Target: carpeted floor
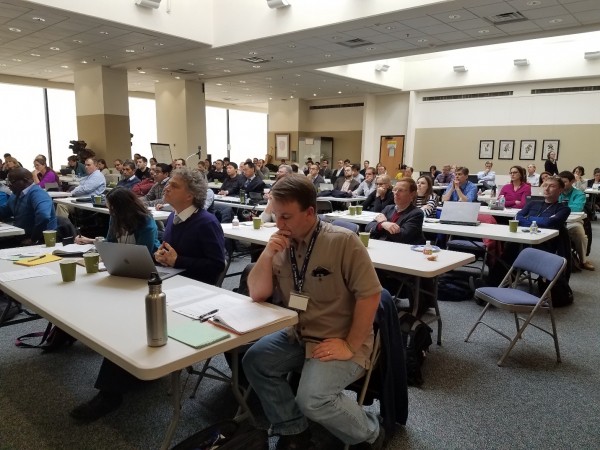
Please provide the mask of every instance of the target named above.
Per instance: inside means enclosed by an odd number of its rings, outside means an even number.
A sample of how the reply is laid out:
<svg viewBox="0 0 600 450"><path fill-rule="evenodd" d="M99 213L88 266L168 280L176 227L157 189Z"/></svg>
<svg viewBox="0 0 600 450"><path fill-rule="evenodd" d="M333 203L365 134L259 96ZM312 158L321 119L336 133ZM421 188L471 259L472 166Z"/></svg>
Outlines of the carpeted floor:
<svg viewBox="0 0 600 450"><path fill-rule="evenodd" d="M595 240L590 258L599 271L574 273L571 280L576 302L572 306L557 310L562 362L557 365L551 338L530 330L501 368L495 364L508 342L483 327L479 328L468 344L463 337L482 309L473 302L439 302L444 322L443 347L433 346L423 367L425 382L421 388L409 388L410 402L409 420L405 427L400 427L388 444L388 449L596 449L600 440L600 369L600 282L600 244ZM167 379L148 383L128 395L119 410L90 425L78 425L69 418L69 410L95 395L94 382L102 358L80 343L55 354L41 354L39 350L16 348L13 343L16 336L45 328L45 320L0 329L0 449L30 450L67 449L154 449L159 447L171 414ZM187 399L196 377L191 377L185 388L181 420L174 439L174 444L210 424L234 416L236 405L227 385L211 380L203 380L195 399ZM340 446L327 432L316 427L314 434L322 449L332 449ZM514 326L511 317L498 311L491 311L491 320L505 324L510 332ZM256 398L251 398L251 404L263 427L267 427ZM230 277L223 286L232 289L239 280ZM222 356L213 359L216 365L227 370ZM242 267L249 261L243 260L232 264L232 271ZM594 235L599 236L600 224L593 222Z"/></svg>

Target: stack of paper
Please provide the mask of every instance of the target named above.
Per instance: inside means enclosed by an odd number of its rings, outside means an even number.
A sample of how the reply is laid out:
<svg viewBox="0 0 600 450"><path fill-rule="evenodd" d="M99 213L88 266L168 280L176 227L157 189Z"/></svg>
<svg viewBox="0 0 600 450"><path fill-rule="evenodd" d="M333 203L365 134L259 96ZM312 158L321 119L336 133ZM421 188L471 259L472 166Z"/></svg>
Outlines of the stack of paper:
<svg viewBox="0 0 600 450"><path fill-rule="evenodd" d="M234 308L221 309L212 317L211 322L239 334L244 334L274 323L288 319L297 314L294 311L281 308L273 308L264 304L252 302L238 303Z"/></svg>

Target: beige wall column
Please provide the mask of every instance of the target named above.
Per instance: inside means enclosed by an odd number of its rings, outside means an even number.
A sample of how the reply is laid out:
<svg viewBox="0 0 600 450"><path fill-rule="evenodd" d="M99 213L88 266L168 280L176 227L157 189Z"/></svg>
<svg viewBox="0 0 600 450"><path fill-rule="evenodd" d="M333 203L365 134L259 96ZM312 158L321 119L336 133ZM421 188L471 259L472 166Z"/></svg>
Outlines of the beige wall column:
<svg viewBox="0 0 600 450"><path fill-rule="evenodd" d="M202 159L206 157L207 152L206 135L206 120L204 86L199 82L184 80L165 83L161 82L155 85L155 91L157 122L157 138L160 143L170 144L173 158L185 158L197 152L198 146L202 146ZM199 159L195 156L188 160L186 164L195 168ZM169 164L169 161L162 161Z"/></svg>
<svg viewBox="0 0 600 450"><path fill-rule="evenodd" d="M275 164L278 164L280 158L276 158L276 147L275 134L290 134L290 143L289 154L285 159L290 161L292 156L291 152L298 152L299 138L302 131L306 127L307 106L306 102L298 99L286 99L284 100L277 100L269 101L268 108L269 121L268 122L268 140L269 152L275 159Z"/></svg>
<svg viewBox="0 0 600 450"><path fill-rule="evenodd" d="M108 165L112 167L112 161L117 158L123 159L131 157L127 74L125 70L116 70L101 66L95 66L80 70L74 73L78 139L86 141L87 147L93 150L98 157L106 159Z"/></svg>

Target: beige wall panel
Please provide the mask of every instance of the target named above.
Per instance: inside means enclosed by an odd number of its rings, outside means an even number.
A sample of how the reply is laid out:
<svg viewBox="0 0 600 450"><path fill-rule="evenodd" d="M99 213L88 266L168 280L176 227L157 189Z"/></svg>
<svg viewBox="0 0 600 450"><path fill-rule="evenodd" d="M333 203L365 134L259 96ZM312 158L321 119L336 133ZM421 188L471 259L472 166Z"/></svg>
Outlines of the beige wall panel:
<svg viewBox="0 0 600 450"><path fill-rule="evenodd" d="M88 147L95 151L97 157L106 159L107 163L112 167L112 161L117 158L122 159L126 159L131 157L130 139L129 132L129 116L107 115L97 114L99 115L77 116L78 139L86 141Z"/></svg>
<svg viewBox="0 0 600 450"><path fill-rule="evenodd" d="M571 170L577 165L583 165L586 171L586 178L591 177L594 167L600 167L599 147L600 137L600 125L564 125L538 126L529 125L525 126L489 127L416 128L415 137L414 170L427 170L432 163L439 167L445 164L466 165L473 174L482 169L484 161L479 159L479 140L494 140L494 167L497 174L507 174L511 165L527 166L531 161L519 159L520 140L537 140L535 162L539 172L543 171L542 144L543 139L560 139L558 163L559 170ZM515 152L512 160L498 160L499 140L515 140Z"/></svg>

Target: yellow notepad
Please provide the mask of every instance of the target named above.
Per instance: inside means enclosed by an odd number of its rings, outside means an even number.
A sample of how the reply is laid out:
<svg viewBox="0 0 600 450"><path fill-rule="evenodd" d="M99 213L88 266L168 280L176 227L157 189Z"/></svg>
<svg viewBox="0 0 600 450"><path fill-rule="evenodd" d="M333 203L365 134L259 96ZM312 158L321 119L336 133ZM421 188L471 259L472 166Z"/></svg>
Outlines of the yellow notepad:
<svg viewBox="0 0 600 450"><path fill-rule="evenodd" d="M42 255L25 259L23 259L13 262L16 264L24 266L35 266L52 262L58 261L62 259L61 257L50 254L45 254L47 255Z"/></svg>
<svg viewBox="0 0 600 450"><path fill-rule="evenodd" d="M201 323L197 321L193 321L185 324L176 326L168 330L168 335L172 338L195 348L200 348L215 343L224 339L228 338L230 334L207 324Z"/></svg>

